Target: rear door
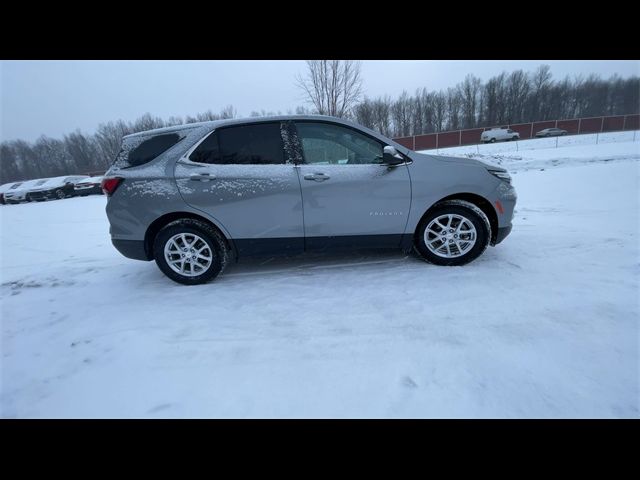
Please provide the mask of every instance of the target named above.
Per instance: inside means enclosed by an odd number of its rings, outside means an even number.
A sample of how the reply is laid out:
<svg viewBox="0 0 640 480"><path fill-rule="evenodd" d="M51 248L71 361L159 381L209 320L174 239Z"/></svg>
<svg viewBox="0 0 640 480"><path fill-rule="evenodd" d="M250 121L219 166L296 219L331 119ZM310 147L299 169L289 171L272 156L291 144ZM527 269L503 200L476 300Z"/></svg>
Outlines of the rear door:
<svg viewBox="0 0 640 480"><path fill-rule="evenodd" d="M406 164L392 167L382 164L384 143L353 128L330 122L308 121L295 121L296 136L303 155L303 163L299 166L304 210L304 226L306 249L312 249L339 246L355 247L382 246L394 247L399 245L406 226L411 197L410 180Z"/></svg>
<svg viewBox="0 0 640 480"><path fill-rule="evenodd" d="M285 154L280 122L263 122L254 124L223 127L214 131L176 163L175 175L179 191L189 205L206 213L220 224L231 235L240 255L279 253L285 252L296 253L304 250L303 214L300 184L295 166Z"/></svg>

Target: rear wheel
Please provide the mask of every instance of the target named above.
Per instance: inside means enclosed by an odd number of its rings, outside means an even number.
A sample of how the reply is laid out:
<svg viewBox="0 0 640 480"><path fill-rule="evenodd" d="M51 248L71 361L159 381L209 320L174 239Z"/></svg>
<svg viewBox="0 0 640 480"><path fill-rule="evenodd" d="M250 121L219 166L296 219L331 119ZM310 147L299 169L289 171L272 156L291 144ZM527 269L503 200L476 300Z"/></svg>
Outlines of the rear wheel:
<svg viewBox="0 0 640 480"><path fill-rule="evenodd" d="M488 246L491 235L491 228L489 220L484 212L478 207L472 203L460 200L448 200L440 203L433 207L420 223L416 231L414 242L414 248L421 258L430 263L445 266L457 266L467 264L481 255Z"/></svg>
<svg viewBox="0 0 640 480"><path fill-rule="evenodd" d="M224 238L216 229L204 222L194 219L181 219L168 224L159 231L154 241L153 250L156 263L162 272L176 282L188 285L203 284L213 279L223 271L228 259L228 249Z"/></svg>

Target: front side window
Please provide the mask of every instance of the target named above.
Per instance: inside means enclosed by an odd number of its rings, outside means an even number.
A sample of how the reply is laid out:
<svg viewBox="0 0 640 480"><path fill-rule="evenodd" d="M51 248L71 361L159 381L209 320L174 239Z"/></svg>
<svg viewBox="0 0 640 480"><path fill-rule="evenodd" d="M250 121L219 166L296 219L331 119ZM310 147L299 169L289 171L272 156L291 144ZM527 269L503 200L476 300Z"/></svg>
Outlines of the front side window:
<svg viewBox="0 0 640 480"><path fill-rule="evenodd" d="M192 153L189 158L194 162L214 164L257 165L284 164L284 150L279 123L263 123L259 124L236 126L219 129L207 137Z"/></svg>
<svg viewBox="0 0 640 480"><path fill-rule="evenodd" d="M357 164L383 164L383 144L350 128L328 123L312 122L295 122L304 155L306 164L346 164L350 165Z"/></svg>

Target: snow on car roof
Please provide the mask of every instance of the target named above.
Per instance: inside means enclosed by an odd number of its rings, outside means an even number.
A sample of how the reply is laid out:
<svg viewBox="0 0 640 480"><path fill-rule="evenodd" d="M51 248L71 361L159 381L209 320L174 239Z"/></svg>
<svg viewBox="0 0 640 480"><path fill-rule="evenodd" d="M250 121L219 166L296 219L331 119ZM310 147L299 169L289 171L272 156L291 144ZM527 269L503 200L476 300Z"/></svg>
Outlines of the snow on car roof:
<svg viewBox="0 0 640 480"><path fill-rule="evenodd" d="M0 193L3 193L9 190L15 185L23 183L23 181L14 181L16 182L5 183L7 184L0 185Z"/></svg>
<svg viewBox="0 0 640 480"><path fill-rule="evenodd" d="M40 179L46 181L36 186L44 188L47 188L55 186L60 186L64 185L65 181L69 179L68 181L74 181L71 179L84 179L89 177L81 175L66 175L64 176L54 177L46 179Z"/></svg>

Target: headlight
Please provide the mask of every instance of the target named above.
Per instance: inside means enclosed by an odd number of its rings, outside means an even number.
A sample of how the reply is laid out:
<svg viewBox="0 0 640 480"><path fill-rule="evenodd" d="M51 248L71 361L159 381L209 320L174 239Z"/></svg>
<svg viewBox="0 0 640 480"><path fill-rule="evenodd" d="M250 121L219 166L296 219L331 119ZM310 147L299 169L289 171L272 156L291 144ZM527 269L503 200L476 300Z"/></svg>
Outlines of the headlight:
<svg viewBox="0 0 640 480"><path fill-rule="evenodd" d="M507 172L492 170L488 170L489 173L502 180L508 183L511 183L511 176Z"/></svg>

